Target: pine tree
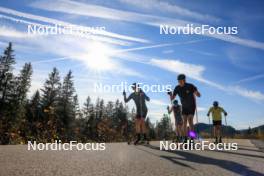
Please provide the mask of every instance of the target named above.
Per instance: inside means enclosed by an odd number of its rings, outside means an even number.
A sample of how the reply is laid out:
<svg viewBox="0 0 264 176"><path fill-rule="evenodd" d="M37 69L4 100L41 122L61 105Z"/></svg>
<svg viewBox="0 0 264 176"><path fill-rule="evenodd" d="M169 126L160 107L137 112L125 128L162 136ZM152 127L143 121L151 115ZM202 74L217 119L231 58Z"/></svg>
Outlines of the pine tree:
<svg viewBox="0 0 264 176"><path fill-rule="evenodd" d="M39 91L37 90L34 94L31 99L27 101L26 106L26 120L27 124L26 124L28 129L26 132L26 136L28 139L29 140L34 140L41 141L41 135L43 132L42 127L43 129L43 113L41 108L40 97L41 99Z"/></svg>
<svg viewBox="0 0 264 176"><path fill-rule="evenodd" d="M43 94L41 99L41 103L44 109L44 111L48 112L49 111L57 105L60 94L60 90L61 86L59 72L57 69L58 68L53 68L52 72L49 74L49 78L46 81L42 90L41 88L42 94Z"/></svg>
<svg viewBox="0 0 264 176"><path fill-rule="evenodd" d="M40 102L41 98L40 95L39 90L37 90L32 97L29 103L28 104L28 111L29 111L27 115L28 121L31 122L42 122L43 118L42 120L41 104Z"/></svg>
<svg viewBox="0 0 264 176"><path fill-rule="evenodd" d="M43 115L44 119L43 124L43 136L46 140L47 141L52 142L54 138L58 138L58 127L60 126L59 122L61 122L58 120L59 114L57 113L59 108L58 107L60 95L60 90L61 86L59 73L57 69L53 68L52 72L49 74L49 78L45 81L43 90L42 88L41 90L42 92L41 103L43 110Z"/></svg>
<svg viewBox="0 0 264 176"><path fill-rule="evenodd" d="M9 110L11 115L11 119L13 128L20 132L20 136L26 141L27 137L27 133L30 133L30 129L29 127L30 125L27 120L26 115L27 96L27 92L29 91L31 81L32 71L32 67L30 63L26 63L23 67L18 76L14 79L12 88L11 90Z"/></svg>
<svg viewBox="0 0 264 176"><path fill-rule="evenodd" d="M12 115L10 112L10 108L13 108L10 104L11 93L13 89L13 78L14 80L13 71L13 67L15 63L15 60L12 47L12 43L9 43L8 47L4 50L3 56L0 56L0 144L6 144L10 143L10 131L12 126L12 122L11 119Z"/></svg>
<svg viewBox="0 0 264 176"><path fill-rule="evenodd" d="M83 116L82 112L81 112L78 98L78 95L76 94L73 99L74 105L75 119L80 118L84 117Z"/></svg>
<svg viewBox="0 0 264 176"><path fill-rule="evenodd" d="M172 132L172 127L170 119L168 115L167 114L163 114L163 116L161 120L159 121L161 122L158 122L157 127L157 131L158 137L161 139L165 139L163 138L168 139L170 136L171 138L171 135L173 131Z"/></svg>
<svg viewBox="0 0 264 176"><path fill-rule="evenodd" d="M100 100L101 102L100 98L97 98L95 104L95 110L94 108L95 112L95 117L96 119L100 119L100 112L99 114L100 108Z"/></svg>
<svg viewBox="0 0 264 176"><path fill-rule="evenodd" d="M94 116L95 117L94 107L91 101L91 99L89 95L86 99L86 100L83 105L82 111L83 113L83 117L85 120L85 124L83 132L83 134L85 137L86 138L93 138L95 137L91 134L94 132L95 133L96 131L95 120Z"/></svg>
<svg viewBox="0 0 264 176"><path fill-rule="evenodd" d="M13 82L13 87L11 97L11 105L13 110L13 116L18 120L22 120L20 119L25 118L25 107L27 100L27 94L29 90L31 84L32 68L31 64L30 63L26 63L23 67L19 74L15 79Z"/></svg>
<svg viewBox="0 0 264 176"><path fill-rule="evenodd" d="M92 106L91 98L88 96L83 106L82 113L83 111L83 117L88 121L90 116L92 112L93 104Z"/></svg>
<svg viewBox="0 0 264 176"><path fill-rule="evenodd" d="M75 109L76 107L74 98L75 94L75 90L73 80L72 72L70 70L65 77L63 81L63 82L60 95L59 104L59 111L60 119L62 126L66 131L67 137L72 136L72 126L75 119Z"/></svg>
<svg viewBox="0 0 264 176"><path fill-rule="evenodd" d="M16 94L18 101L19 104L23 104L26 101L27 93L29 90L31 83L31 77L33 72L31 63L26 63L21 71L19 76L17 78L17 94Z"/></svg>
<svg viewBox="0 0 264 176"><path fill-rule="evenodd" d="M15 64L15 60L13 52L15 51L12 48L12 43L9 43L8 47L5 50L3 56L0 57L0 99L0 108L2 107L4 110L4 106L8 101L8 99L10 95L9 89L10 90L12 89L13 69L13 65Z"/></svg>
<svg viewBox="0 0 264 176"><path fill-rule="evenodd" d="M104 101L102 98L99 103L99 118L101 119L105 117L105 110Z"/></svg>

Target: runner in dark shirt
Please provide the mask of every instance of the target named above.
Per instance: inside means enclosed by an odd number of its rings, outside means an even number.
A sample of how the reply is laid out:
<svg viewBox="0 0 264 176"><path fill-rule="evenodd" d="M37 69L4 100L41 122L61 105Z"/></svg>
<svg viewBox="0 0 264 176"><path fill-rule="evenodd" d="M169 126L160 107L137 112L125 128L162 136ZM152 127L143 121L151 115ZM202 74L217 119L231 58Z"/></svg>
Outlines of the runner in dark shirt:
<svg viewBox="0 0 264 176"><path fill-rule="evenodd" d="M183 125L182 114L182 110L181 105L179 105L177 100L175 99L174 99L171 107L168 106L167 108L169 115L172 111L173 112L175 120L175 128L176 138L176 142L181 142L183 138L182 139L183 135Z"/></svg>
<svg viewBox="0 0 264 176"><path fill-rule="evenodd" d="M134 100L136 107L136 119L135 124L137 136L137 139L134 144L136 144L140 141L141 135L142 133L144 137L144 140L148 142L147 140L146 133L145 119L147 115L148 110L146 105L146 101L150 101L149 97L137 86L139 85L135 83L132 85L132 89L135 91L131 94L130 94L128 98L126 98L126 92L123 92L124 97L124 101L127 102L131 100L132 99Z"/></svg>
<svg viewBox="0 0 264 176"><path fill-rule="evenodd" d="M179 86L176 86L173 92L173 94L174 98L177 94L180 98L183 109L182 110L182 114L185 115L194 115L195 113L196 106L194 94L197 90L197 88L192 84L186 83L182 86L178 85Z"/></svg>
<svg viewBox="0 0 264 176"><path fill-rule="evenodd" d="M179 76L178 74L178 83L179 83L175 88L172 94L170 91L169 94L172 101L177 95L180 97L180 98L182 106L183 124L184 131L185 135L185 141L187 141L188 132L187 127L187 121L189 124L190 130L193 131L194 131L193 120L196 108L196 103L195 96L200 97L200 94L197 89L193 84L187 83L186 82L186 78L184 74L180 74Z"/></svg>

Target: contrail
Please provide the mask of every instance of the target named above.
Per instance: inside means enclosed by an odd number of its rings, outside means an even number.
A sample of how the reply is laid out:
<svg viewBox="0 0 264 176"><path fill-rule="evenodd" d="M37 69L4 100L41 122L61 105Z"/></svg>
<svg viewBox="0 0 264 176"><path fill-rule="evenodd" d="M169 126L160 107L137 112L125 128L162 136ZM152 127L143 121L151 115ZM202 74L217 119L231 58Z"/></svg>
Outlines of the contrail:
<svg viewBox="0 0 264 176"><path fill-rule="evenodd" d="M195 43L203 41L207 41L211 39L204 39L202 40L195 40L184 42L180 42L168 43L153 45L146 46L133 48L123 49L119 50L115 50L114 53L120 53L134 51L149 49L155 48L159 48L169 46L177 45L186 44Z"/></svg>
<svg viewBox="0 0 264 176"><path fill-rule="evenodd" d="M193 41L181 42L168 43L152 45L140 47L131 48L125 49L115 50L112 52L111 53L113 56L114 58L114 54L124 53L132 51L137 51L142 50L155 48L159 48L169 46L178 45L194 43L200 42L206 40L191 40ZM33 62L31 62L35 64L42 63L56 62L58 61L67 60L71 58L74 58L74 56L67 56L63 57L51 59L38 61ZM117 57L120 59L132 61L143 63L147 64L147 61L137 60L133 59L126 59L122 57ZM208 39L211 40L213 39Z"/></svg>
<svg viewBox="0 0 264 176"><path fill-rule="evenodd" d="M31 62L31 63L36 64L41 63L45 63L54 62L58 61L67 60L73 57L61 57L59 58L50 59L46 60L43 60Z"/></svg>
<svg viewBox="0 0 264 176"><path fill-rule="evenodd" d="M245 78L235 82L234 84L238 84L247 82L256 80L262 78L264 78L264 74L258 74L260 75L256 75L251 77Z"/></svg>

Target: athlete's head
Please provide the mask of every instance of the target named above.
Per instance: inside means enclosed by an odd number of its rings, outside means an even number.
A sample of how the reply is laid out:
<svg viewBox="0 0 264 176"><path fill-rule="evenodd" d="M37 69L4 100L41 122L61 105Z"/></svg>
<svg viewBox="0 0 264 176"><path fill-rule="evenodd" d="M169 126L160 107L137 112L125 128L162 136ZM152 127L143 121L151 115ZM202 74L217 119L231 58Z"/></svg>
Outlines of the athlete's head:
<svg viewBox="0 0 264 176"><path fill-rule="evenodd" d="M178 100L174 99L176 100L173 100L173 104L174 106L178 106Z"/></svg>
<svg viewBox="0 0 264 176"><path fill-rule="evenodd" d="M179 74L177 78L178 80L179 85L182 87L183 87L186 81L186 76L183 74Z"/></svg>
<svg viewBox="0 0 264 176"><path fill-rule="evenodd" d="M138 92L139 90L139 85L137 83L133 83L131 86L134 91L134 92Z"/></svg>
<svg viewBox="0 0 264 176"><path fill-rule="evenodd" d="M218 107L219 103L216 101L214 101L213 104L214 107Z"/></svg>

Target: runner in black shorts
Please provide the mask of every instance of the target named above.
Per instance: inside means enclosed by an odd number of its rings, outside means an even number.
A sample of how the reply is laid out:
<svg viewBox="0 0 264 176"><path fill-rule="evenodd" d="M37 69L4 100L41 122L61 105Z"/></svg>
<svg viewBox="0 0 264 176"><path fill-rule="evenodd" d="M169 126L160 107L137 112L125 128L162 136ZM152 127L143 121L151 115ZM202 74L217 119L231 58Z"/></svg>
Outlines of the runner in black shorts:
<svg viewBox="0 0 264 176"><path fill-rule="evenodd" d="M123 92L124 97L124 101L127 102L131 100L132 99L134 100L136 107L136 119L135 124L137 136L137 139L134 144L137 144L140 140L141 134L143 134L145 140L147 141L146 132L145 119L147 115L148 110L146 104L145 100L149 101L150 100L148 96L137 86L139 85L135 83L132 85L132 89L135 91L131 94L130 94L128 98L126 98L126 94L127 93Z"/></svg>
<svg viewBox="0 0 264 176"><path fill-rule="evenodd" d="M175 88L172 94L170 91L169 94L172 101L176 96L177 95L179 96L181 101L182 107L183 126L185 137L185 143L187 140L188 133L187 126L187 122L189 123L189 127L191 131L194 131L193 120L196 108L196 103L195 96L200 97L200 94L197 89L193 84L187 83L186 82L186 78L184 74L179 74L178 77L178 84Z"/></svg>
<svg viewBox="0 0 264 176"><path fill-rule="evenodd" d="M213 107L210 108L207 115L209 118L211 113L212 114L213 126L214 131L215 143L222 143L222 136L221 132L222 120L222 115L223 113L226 117L227 116L227 112L221 107L220 107L218 102L216 101L213 102Z"/></svg>
<svg viewBox="0 0 264 176"><path fill-rule="evenodd" d="M176 142L180 142L182 141L183 133L183 126L182 113L182 109L180 105L179 105L177 100L175 98L175 101L174 99L171 107L168 106L167 108L169 115L172 111L173 112L175 120L175 126L176 138Z"/></svg>

